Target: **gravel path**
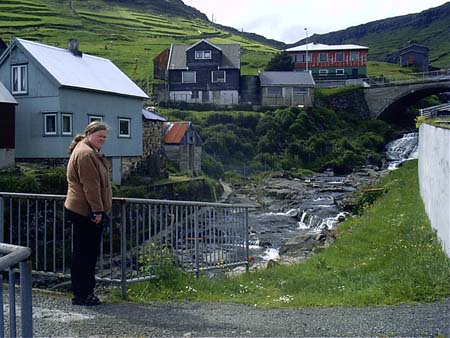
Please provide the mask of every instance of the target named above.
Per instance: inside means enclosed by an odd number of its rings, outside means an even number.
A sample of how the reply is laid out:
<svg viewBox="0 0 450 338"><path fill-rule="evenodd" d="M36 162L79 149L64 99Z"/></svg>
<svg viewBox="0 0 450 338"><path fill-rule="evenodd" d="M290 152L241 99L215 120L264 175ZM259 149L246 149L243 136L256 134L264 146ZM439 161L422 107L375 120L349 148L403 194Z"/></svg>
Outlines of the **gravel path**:
<svg viewBox="0 0 450 338"><path fill-rule="evenodd" d="M263 309L231 303L198 303L192 302L139 304L126 302L114 303L104 303L97 307L81 307L71 305L69 297L50 293L34 293L33 298L33 328L36 337L202 337L345 337L373 337L377 336L424 337L450 337L450 300L428 304L357 308L345 307L290 309Z"/></svg>

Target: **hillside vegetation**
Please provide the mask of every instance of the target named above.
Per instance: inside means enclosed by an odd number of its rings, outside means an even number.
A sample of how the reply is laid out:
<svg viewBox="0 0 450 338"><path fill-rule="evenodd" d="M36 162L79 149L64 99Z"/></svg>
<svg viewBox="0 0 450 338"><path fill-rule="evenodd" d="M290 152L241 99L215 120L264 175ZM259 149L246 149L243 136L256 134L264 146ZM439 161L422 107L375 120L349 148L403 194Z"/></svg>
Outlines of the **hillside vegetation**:
<svg viewBox="0 0 450 338"><path fill-rule="evenodd" d="M450 68L450 40L449 36L450 24L450 1L446 4L417 13L379 20L359 25L345 29L325 34L314 34L309 38L309 42L313 41L328 44L343 44L348 43L361 45L369 47L369 60L376 61L382 61L395 63L397 61L399 50L411 42L414 42L426 46L430 49L429 58L432 65L436 67L446 68ZM298 45L307 42L303 39L289 46Z"/></svg>
<svg viewBox="0 0 450 338"><path fill-rule="evenodd" d="M148 93L153 79L153 57L174 43L187 44L194 43L203 38L207 38L214 43L237 43L241 45L242 74L255 74L264 68L267 62L277 50L273 47L220 29L209 22L200 12L185 5L180 0L141 0L137 1L89 0L4 0L0 1L0 37L9 44L15 37L19 37L65 48L67 39L72 38L78 39L82 52L109 58Z"/></svg>

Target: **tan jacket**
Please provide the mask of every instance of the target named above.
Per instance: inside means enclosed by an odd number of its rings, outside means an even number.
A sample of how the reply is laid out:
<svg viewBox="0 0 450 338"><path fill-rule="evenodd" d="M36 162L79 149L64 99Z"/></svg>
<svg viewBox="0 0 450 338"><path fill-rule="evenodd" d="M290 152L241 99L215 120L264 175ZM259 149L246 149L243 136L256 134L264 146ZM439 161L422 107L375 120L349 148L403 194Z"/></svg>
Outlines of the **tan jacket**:
<svg viewBox="0 0 450 338"><path fill-rule="evenodd" d="M109 176L109 165L104 155L99 153L84 139L77 144L70 157L67 168L68 191L64 206L68 209L78 214L88 216L89 212L103 212L108 213L112 205L112 191Z"/></svg>

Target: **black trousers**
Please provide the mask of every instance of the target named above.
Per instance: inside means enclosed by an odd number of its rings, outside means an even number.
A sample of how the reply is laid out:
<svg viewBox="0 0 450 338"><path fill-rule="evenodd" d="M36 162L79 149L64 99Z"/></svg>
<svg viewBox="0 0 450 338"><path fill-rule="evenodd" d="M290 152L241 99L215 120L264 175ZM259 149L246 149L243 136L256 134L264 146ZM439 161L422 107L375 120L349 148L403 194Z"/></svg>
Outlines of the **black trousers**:
<svg viewBox="0 0 450 338"><path fill-rule="evenodd" d="M100 246L103 229L102 222L98 224L93 223L89 218L78 214L66 209L67 215L73 226L73 246L71 262L71 274L72 290L75 297L84 298L93 292L96 284L95 279L95 272L96 264L100 251Z"/></svg>

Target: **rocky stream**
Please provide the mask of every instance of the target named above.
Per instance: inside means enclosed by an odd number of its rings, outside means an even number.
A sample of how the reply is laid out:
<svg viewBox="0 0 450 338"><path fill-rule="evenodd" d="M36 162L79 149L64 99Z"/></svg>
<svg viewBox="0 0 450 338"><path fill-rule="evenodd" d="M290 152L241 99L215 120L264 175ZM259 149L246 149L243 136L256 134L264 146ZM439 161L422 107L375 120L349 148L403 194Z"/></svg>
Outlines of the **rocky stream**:
<svg viewBox="0 0 450 338"><path fill-rule="evenodd" d="M249 183L233 188L227 197L226 202L252 204L256 207L249 212L250 244L250 254L254 259L254 266L271 264L295 262L307 258L320 248L327 246L333 242L336 225L347 218L361 193L373 183L379 180L391 170L395 169L403 162L409 159L417 158L417 133L410 133L390 143L386 147L385 162L382 168L369 165L347 175L334 175L333 171L328 171L303 178L290 178L286 173L279 173L271 176L259 183Z"/></svg>

